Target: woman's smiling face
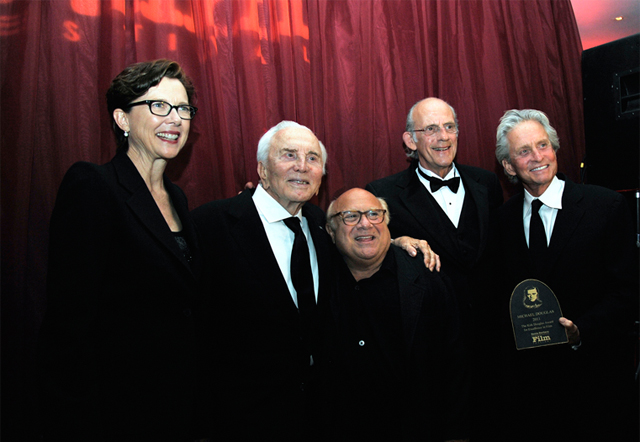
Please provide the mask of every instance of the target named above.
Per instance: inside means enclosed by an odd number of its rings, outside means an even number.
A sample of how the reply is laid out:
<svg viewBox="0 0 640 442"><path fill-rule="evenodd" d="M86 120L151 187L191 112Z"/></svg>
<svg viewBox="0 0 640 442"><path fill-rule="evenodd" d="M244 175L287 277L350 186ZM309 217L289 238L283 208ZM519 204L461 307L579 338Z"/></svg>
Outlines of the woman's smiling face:
<svg viewBox="0 0 640 442"><path fill-rule="evenodd" d="M123 113L114 116L120 127L128 133L129 151L134 150L131 154L146 157L151 160L162 159L168 160L176 157L186 143L190 127L190 120L183 120L178 116L177 109L172 109L168 116L158 116L151 113L148 105L133 106L128 113ZM160 100L175 105L189 105L187 93L182 83L177 79L164 77L156 86L152 87L142 96L135 100L136 102L147 100Z"/></svg>

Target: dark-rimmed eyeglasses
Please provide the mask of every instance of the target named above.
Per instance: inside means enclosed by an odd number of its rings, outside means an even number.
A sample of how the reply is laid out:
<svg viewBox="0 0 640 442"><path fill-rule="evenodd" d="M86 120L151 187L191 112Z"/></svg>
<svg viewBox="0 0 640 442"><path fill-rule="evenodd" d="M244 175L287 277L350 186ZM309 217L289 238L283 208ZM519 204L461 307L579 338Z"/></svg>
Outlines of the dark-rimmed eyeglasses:
<svg viewBox="0 0 640 442"><path fill-rule="evenodd" d="M135 102L128 105L130 107L142 105L148 105L150 112L155 115L160 116L168 116L173 109L176 109L179 117L184 120L189 120L193 119L197 111L196 107L188 105L172 105L164 101L158 100L145 100L143 101Z"/></svg>
<svg viewBox="0 0 640 442"><path fill-rule="evenodd" d="M430 125L422 129L415 129L410 132L424 132L426 136L431 136L437 134L442 130L448 133L452 134L457 133L457 127L455 123L446 123L443 128L437 125Z"/></svg>
<svg viewBox="0 0 640 442"><path fill-rule="evenodd" d="M378 224L383 222L385 218L386 210L382 209L376 209L363 212L359 211L346 211L335 213L332 217L340 216L344 224L350 226L358 224L360 222L362 215L365 215L368 220L371 224Z"/></svg>

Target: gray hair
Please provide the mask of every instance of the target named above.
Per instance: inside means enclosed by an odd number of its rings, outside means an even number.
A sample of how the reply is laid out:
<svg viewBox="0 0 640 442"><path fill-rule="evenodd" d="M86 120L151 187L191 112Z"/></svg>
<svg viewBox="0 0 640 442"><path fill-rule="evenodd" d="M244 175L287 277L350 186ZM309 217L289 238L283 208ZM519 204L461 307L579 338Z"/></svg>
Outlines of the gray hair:
<svg viewBox="0 0 640 442"><path fill-rule="evenodd" d="M257 152L257 163L261 162L266 165L272 140L276 133L286 128L295 127L305 129L315 135L309 128L293 121L284 120L279 123L268 130L259 140ZM324 144L318 139L321 150L323 165L323 175L326 174L327 153Z"/></svg>
<svg viewBox="0 0 640 442"><path fill-rule="evenodd" d="M330 204L327 210L326 218L327 224L331 230L335 232L337 228L335 222L336 217L334 216L337 212L335 210L335 203L338 199L334 199ZM386 210L385 217L385 223L388 225L390 221L391 217L388 205L385 200L385 199L380 197L376 197L379 202L384 210Z"/></svg>
<svg viewBox="0 0 640 442"><path fill-rule="evenodd" d="M414 111L417 106L421 103L430 98L426 98L415 103L411 108L407 116L405 131L411 133L412 138L415 143L417 143L417 137L414 131L415 127L415 122L413 116ZM419 155L417 150L413 150L406 148L406 154L408 158L415 159L419 159ZM443 100L442 101L449 107L454 117L455 125L458 130L458 120L456 112L454 108L448 103Z"/></svg>
<svg viewBox="0 0 640 442"><path fill-rule="evenodd" d="M541 124L544 129L555 152L560 148L558 135L556 130L552 127L546 114L542 111L531 109L527 109L519 110L513 109L505 112L505 114L501 117L496 136L496 158L500 165L503 165L503 161L507 161L511 165L510 149L509 142L507 138L510 132L519 124L526 121L535 121ZM512 183L518 182L517 176L509 175L505 169L505 174Z"/></svg>

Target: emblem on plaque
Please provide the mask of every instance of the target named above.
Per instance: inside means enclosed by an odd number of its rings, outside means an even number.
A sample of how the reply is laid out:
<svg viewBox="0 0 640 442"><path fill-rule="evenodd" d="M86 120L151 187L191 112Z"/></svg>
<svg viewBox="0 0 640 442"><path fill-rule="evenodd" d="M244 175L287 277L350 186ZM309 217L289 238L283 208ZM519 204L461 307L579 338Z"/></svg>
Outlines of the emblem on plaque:
<svg viewBox="0 0 640 442"><path fill-rule="evenodd" d="M556 296L548 286L539 280L527 279L518 284L512 293L510 303L510 311L515 343L518 350L567 343L568 339L565 328L558 321L563 314Z"/></svg>

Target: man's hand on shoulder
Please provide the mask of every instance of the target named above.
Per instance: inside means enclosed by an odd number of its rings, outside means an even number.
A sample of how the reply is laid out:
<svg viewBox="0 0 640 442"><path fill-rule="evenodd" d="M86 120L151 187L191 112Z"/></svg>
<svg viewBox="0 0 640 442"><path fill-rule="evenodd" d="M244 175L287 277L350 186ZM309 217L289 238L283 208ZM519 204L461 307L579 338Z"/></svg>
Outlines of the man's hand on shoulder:
<svg viewBox="0 0 640 442"><path fill-rule="evenodd" d="M439 255L432 250L427 241L415 239L407 236L403 236L391 240L392 244L401 248L407 252L410 256L415 257L417 254L418 249L423 253L425 266L432 272L435 268L439 273L441 266Z"/></svg>

